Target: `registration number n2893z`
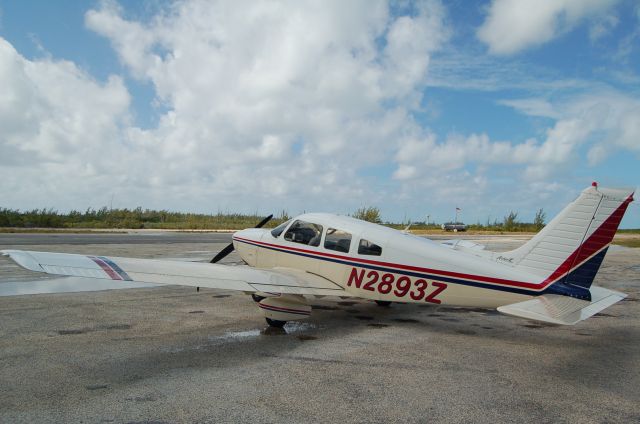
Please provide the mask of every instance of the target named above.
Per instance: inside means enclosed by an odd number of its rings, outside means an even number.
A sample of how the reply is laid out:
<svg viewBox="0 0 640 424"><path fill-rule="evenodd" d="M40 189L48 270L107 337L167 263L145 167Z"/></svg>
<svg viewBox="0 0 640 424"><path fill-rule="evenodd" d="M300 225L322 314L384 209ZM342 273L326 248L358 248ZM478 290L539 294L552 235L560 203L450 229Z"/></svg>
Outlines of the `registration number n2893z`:
<svg viewBox="0 0 640 424"><path fill-rule="evenodd" d="M441 300L436 297L447 288L447 284L435 281L428 281L422 278L414 279L404 275L398 277L394 274L381 272L374 270L360 269L353 267L348 278L347 286L383 294L391 294L399 298L408 297L415 301L423 300L431 303L440 304Z"/></svg>

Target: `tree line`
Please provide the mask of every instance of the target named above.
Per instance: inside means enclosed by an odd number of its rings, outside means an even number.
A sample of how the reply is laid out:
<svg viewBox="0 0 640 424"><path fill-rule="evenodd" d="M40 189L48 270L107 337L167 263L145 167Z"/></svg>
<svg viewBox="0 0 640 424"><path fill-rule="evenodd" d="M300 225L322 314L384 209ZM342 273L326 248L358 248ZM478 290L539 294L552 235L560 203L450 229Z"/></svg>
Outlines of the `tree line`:
<svg viewBox="0 0 640 424"><path fill-rule="evenodd" d="M518 212L511 211L500 222L496 219L491 223L488 218L485 224L478 223L466 225L469 230L492 231L523 232L536 232L541 230L545 224L546 214L542 208L537 211L533 222L530 223L518 221ZM380 224L382 221L380 211L377 207L363 207L356 210L352 216L359 219ZM429 230L441 228L437 224L421 222L393 223L387 222L383 224L399 229L411 224L411 229L418 230Z"/></svg>
<svg viewBox="0 0 640 424"><path fill-rule="evenodd" d="M79 228L174 229L242 229L254 226L265 217L254 214L243 214L229 213L205 214L173 212L165 210L156 211L139 207L134 209L111 209L105 207L98 209L90 208L83 212L75 210L65 214L52 209L38 209L23 211L4 208L0 208L0 227L29 228ZM284 211L280 215L269 222L267 226L272 227L290 218Z"/></svg>
<svg viewBox="0 0 640 424"><path fill-rule="evenodd" d="M264 217L257 214L220 213L214 214L181 213L164 210L156 211L139 207L134 209L112 209L104 207L98 209L89 208L84 212L73 210L65 214L53 209L36 209L24 211L0 207L0 227L19 228L69 228L128 229L244 229L255 225ZM544 227L546 215L543 209L539 209L532 223L519 222L518 213L512 211L500 221L496 220L482 224L478 223L467 225L470 230L537 232ZM393 227L402 230L409 223L394 223L382 221L379 208L370 206L357 209L352 215L356 218ZM436 223L416 222L411 225L411 230L431 230L440 228ZM290 218L285 210L265 225L270 228L276 226Z"/></svg>

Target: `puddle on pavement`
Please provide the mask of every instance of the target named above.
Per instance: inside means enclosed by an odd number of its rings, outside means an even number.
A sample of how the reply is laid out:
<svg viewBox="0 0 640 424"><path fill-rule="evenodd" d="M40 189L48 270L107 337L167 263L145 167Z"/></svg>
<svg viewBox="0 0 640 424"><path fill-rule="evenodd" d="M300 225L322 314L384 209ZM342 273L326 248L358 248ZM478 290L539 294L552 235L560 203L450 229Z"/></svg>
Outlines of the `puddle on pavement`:
<svg viewBox="0 0 640 424"><path fill-rule="evenodd" d="M557 327L557 325L551 323L547 323L541 322L540 323L536 323L524 324L520 325L523 327L535 329L537 329L549 327Z"/></svg>
<svg viewBox="0 0 640 424"><path fill-rule="evenodd" d="M129 324L110 324L106 325L102 325L97 327L98 330L126 330L131 329L131 325Z"/></svg>
<svg viewBox="0 0 640 424"><path fill-rule="evenodd" d="M369 327L378 328L382 328L389 327L389 325L388 324L378 323L370 323L366 325Z"/></svg>
<svg viewBox="0 0 640 424"><path fill-rule="evenodd" d="M211 336L207 339L213 344L220 343L241 341L255 339L260 336L292 335L296 335L299 337L314 337L303 333L310 330L315 330L317 327L313 324L297 322L288 322L284 328L279 328L267 326L262 329L256 329L241 331L232 331L216 336Z"/></svg>
<svg viewBox="0 0 640 424"><path fill-rule="evenodd" d="M440 312L449 312L458 313L471 312L486 313L490 311L491 311L491 309L483 308L479 308L459 307L439 307L438 310Z"/></svg>
<svg viewBox="0 0 640 424"><path fill-rule="evenodd" d="M312 307L312 309L319 310L338 310L338 307L325 305L311 305Z"/></svg>
<svg viewBox="0 0 640 424"><path fill-rule="evenodd" d="M317 340L318 338L319 337L315 336L300 334L302 335L298 335L297 338L298 339L302 341L306 341Z"/></svg>
<svg viewBox="0 0 640 424"><path fill-rule="evenodd" d="M92 390L108 389L109 387L108 385L104 384L96 384L94 385L88 385L84 387L88 390L94 391Z"/></svg>
<svg viewBox="0 0 640 424"><path fill-rule="evenodd" d="M373 317L369 316L368 316L359 315L354 317L360 320L364 320L368 321L373 320Z"/></svg>
<svg viewBox="0 0 640 424"><path fill-rule="evenodd" d="M60 335L71 335L84 334L90 331L89 329L62 329L64 330L59 330L56 332Z"/></svg>
<svg viewBox="0 0 640 424"><path fill-rule="evenodd" d="M112 330L127 330L131 329L131 324L104 324L106 325L101 325L94 328L87 327L74 329L65 329L57 330L58 335L76 335L83 334L96 331L107 330L107 331Z"/></svg>

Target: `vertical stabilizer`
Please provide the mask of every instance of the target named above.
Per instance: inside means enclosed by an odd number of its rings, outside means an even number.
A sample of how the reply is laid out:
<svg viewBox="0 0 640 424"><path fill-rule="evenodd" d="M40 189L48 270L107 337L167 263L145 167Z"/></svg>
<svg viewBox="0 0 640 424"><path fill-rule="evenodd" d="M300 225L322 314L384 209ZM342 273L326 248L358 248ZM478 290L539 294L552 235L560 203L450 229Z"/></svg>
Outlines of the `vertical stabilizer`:
<svg viewBox="0 0 640 424"><path fill-rule="evenodd" d="M590 287L629 203L633 200L633 190L624 190L600 188L595 184L584 190L579 197L565 208L534 237L527 243L515 250L496 255L496 260L509 263L530 274L545 277L545 282L566 284L586 289Z"/></svg>

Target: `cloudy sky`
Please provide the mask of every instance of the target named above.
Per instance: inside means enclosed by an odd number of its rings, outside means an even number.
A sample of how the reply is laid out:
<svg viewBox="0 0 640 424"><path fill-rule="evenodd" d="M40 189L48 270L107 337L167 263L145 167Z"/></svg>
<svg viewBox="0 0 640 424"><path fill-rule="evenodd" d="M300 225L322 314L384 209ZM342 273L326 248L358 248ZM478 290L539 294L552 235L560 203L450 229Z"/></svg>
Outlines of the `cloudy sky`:
<svg viewBox="0 0 640 424"><path fill-rule="evenodd" d="M393 2L377 1L139 1L0 1L0 207L20 208L53 207L63 211L110 205L204 212L277 212L328 211L348 214L363 205L377 205L388 220L449 220L458 205L467 223L500 219L512 209L528 221L541 206L552 216L594 180L605 186L637 187L640 180L640 4L633 0L525 0ZM640 228L640 207L631 206L622 225Z"/></svg>

